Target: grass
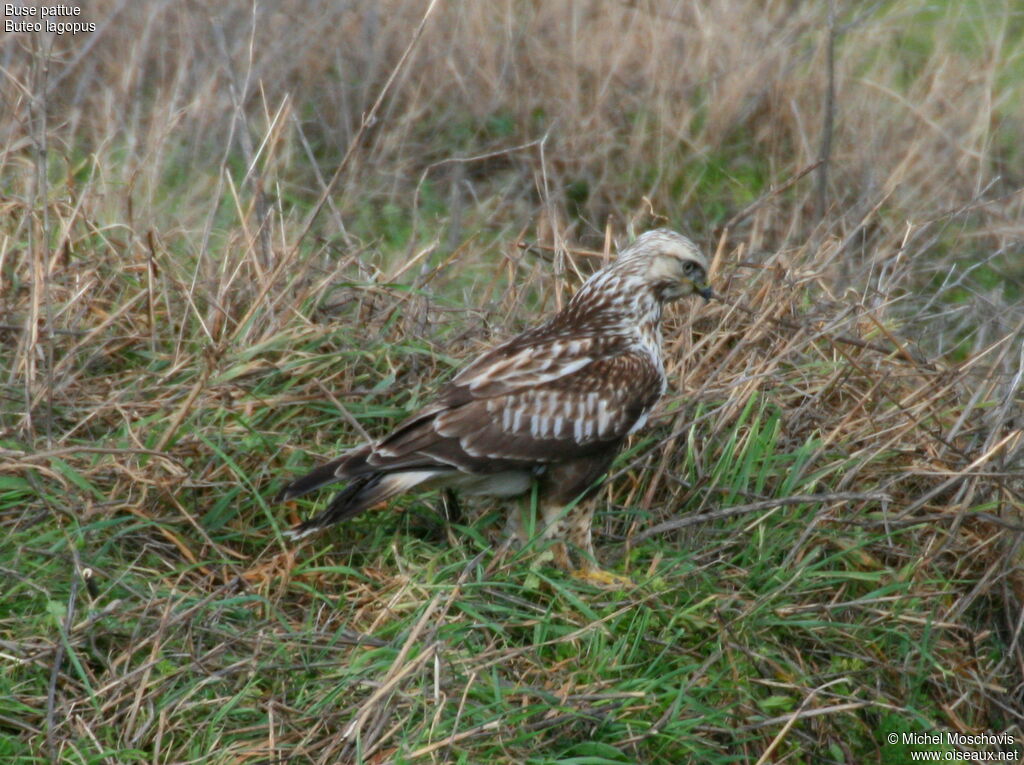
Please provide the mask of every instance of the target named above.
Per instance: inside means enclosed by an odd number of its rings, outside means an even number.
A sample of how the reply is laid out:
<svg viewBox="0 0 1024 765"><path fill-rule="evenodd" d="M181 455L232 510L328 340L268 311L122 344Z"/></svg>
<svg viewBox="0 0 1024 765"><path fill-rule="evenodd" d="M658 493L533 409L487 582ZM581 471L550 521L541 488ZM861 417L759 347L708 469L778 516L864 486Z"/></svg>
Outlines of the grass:
<svg viewBox="0 0 1024 765"><path fill-rule="evenodd" d="M182 10L154 3L93 3L102 38L8 36L2 41L0 219L0 753L5 762L905 763L918 753L1018 755L1024 738L1020 633L1022 497L1022 180L1019 173L1021 14L1011 3L837 3L836 120L824 199L816 191L825 83L823 6L726 0L709 4L437 4L425 16L422 3L326 4L314 18L302 3ZM656 224L690 231L715 258L716 303L680 305L665 323L671 394L614 463L596 524L598 556L635 586L600 591L553 569L541 544L499 556L500 508L484 504L453 514L440 495L407 496L296 549L280 533L318 506L315 498L280 507L270 501L284 480L401 419L472 354L559 306L611 245ZM933 733L993 736L967 747L903 737Z"/></svg>

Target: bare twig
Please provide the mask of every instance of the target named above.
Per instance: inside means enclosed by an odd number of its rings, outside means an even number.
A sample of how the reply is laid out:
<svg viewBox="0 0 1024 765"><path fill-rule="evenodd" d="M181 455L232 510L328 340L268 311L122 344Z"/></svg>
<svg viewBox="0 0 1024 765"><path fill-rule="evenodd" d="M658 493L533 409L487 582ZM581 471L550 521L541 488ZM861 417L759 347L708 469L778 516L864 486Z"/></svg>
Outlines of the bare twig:
<svg viewBox="0 0 1024 765"><path fill-rule="evenodd" d="M835 51L836 33L835 0L827 0L827 4L826 85L822 130L817 171L817 216L819 220L826 214L828 207L828 172L832 146L835 112Z"/></svg>
<svg viewBox="0 0 1024 765"><path fill-rule="evenodd" d="M47 748L49 752L51 761L55 763L59 761L54 735L55 731L56 691L58 681L76 612L77 599L81 574L78 559L77 549L73 543L69 545L74 557L71 574L70 590L63 622L60 628L60 634L53 660L47 691L46 732Z"/></svg>
<svg viewBox="0 0 1024 765"><path fill-rule="evenodd" d="M897 346L893 348L888 348L879 344L839 335L824 334L823 337L832 342L860 348L889 356L895 354L899 354L905 358L911 358L908 351L902 346ZM778 326L795 331L813 330L813 328L806 325L802 325L774 317L767 317L769 322ZM756 316L756 312L738 302L730 300L717 293L714 298L727 305L734 307L750 316ZM928 368L932 368L927 361L919 359L911 359L917 364Z"/></svg>
<svg viewBox="0 0 1024 765"><path fill-rule="evenodd" d="M391 72L370 109L362 116L358 130L351 140L345 154L323 191L317 203L307 218L293 246L293 250L298 250L320 213L333 189L355 154L368 130L378 124L377 115L394 82L405 67L406 63L421 37L424 29L439 0L431 0L403 53Z"/></svg>
<svg viewBox="0 0 1024 765"><path fill-rule="evenodd" d="M811 172L822 167L824 160L820 158L813 163L798 171L778 186L772 185L762 195L732 216L721 228L723 235L728 232L768 201L786 191Z"/></svg>
<svg viewBox="0 0 1024 765"><path fill-rule="evenodd" d="M761 501L668 521L653 526L631 537L630 544L635 544L655 536L699 524L785 506L804 504L836 502L873 501L880 502L890 500L887 494L879 493L837 492L837 493L810 495L799 495Z"/></svg>

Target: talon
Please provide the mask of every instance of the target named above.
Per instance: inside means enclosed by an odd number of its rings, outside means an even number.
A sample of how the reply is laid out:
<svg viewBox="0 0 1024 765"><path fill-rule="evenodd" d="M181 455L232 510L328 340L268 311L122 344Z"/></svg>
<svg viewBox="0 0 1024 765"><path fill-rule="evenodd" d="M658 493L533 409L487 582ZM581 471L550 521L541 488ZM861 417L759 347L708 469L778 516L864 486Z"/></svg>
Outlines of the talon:
<svg viewBox="0 0 1024 765"><path fill-rule="evenodd" d="M575 570L571 572L571 577L585 581L600 587L609 588L636 587L635 583L628 577L617 574L595 567L588 567Z"/></svg>

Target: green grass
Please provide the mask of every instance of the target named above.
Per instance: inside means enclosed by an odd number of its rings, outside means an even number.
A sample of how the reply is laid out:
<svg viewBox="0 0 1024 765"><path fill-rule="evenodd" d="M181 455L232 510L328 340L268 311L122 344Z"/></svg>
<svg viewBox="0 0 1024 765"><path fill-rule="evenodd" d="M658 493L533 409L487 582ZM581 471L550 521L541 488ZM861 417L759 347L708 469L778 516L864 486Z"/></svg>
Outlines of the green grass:
<svg viewBox="0 0 1024 765"><path fill-rule="evenodd" d="M448 345L447 332L410 334L419 317L409 291L390 289L357 343L349 330L382 286L352 281L340 286L357 297L325 326L267 327L262 338L176 364L174 335L76 370L80 396L56 398L52 417L72 434L33 457L22 440L6 440L22 462L0 482L4 516L12 519L0 564L9 585L0 595L0 650L4 655L0 718L12 761L94 762L271 760L408 761L579 763L755 761L768 750L793 762L900 761L908 749L885 744L886 733L947 731L949 699L968 694L956 718L971 731L1012 727L1014 718L985 703L993 687L1013 683L1004 631L990 627L1003 605L976 600L953 622L949 615L994 563L972 555L972 537L947 537L944 529L894 523L895 513L874 497L883 491L905 505L923 490L899 459L934 427L944 428L963 411L954 405L921 416L893 405L929 373L896 365L879 367L876 378L819 358L813 342L757 392L667 407L662 422L638 437L617 462L606 508L597 519L599 555L636 584L618 591L599 591L552 568L538 546L497 558L493 538L500 513L445 522L436 495L404 498L294 550L279 535L297 516L269 501L285 478L359 439L348 418L375 435L427 399L431 381L449 375L465 349ZM753 510L630 541L641 528L749 503ZM832 431L867 394L872 419L837 441ZM910 429L893 450L882 435L894 425ZM931 552L941 539L960 563ZM737 384L721 371L701 384ZM128 293L145 287L133 277L120 282ZM863 476L853 488L842 484L850 471ZM129 422L120 414L127 401L137 410ZM303 501L297 515L312 513L316 500ZM991 501L965 510L997 512ZM861 500L834 499L853 490ZM817 425L798 425L811 412Z"/></svg>
<svg viewBox="0 0 1024 765"><path fill-rule="evenodd" d="M218 473L217 481L178 488L179 514L108 515L88 507L105 496L99 482L54 456L45 463L68 489L49 494L50 517L10 534L4 624L37 642L19 644L0 696L0 723L43 754L49 673L57 649L66 652L54 702L62 707L72 696L93 721L86 730L64 717L55 724L64 762L141 761L162 750L202 761L281 755L312 759L314 744L356 761L409 760L434 752L453 762L736 762L763 751L789 716L813 708L822 714L797 722L775 751L797 762L820 762L846 751L867 762L886 752L883 735L891 729L928 732L948 726L933 686L958 674L956 636L937 624L963 585L932 562L876 558L879 549L916 547L914 531L886 532L834 522L807 526L823 506L812 503L701 525L687 538L648 540L628 558L635 588L609 593L578 583L527 553L498 561L485 537L486 522L446 527L427 499L406 500L407 512L373 511L293 554L279 542L280 512L263 505L274 486L240 468L234 459L255 449L272 456L280 449L275 422L327 427L328 413L297 406L258 410L247 418L210 410L182 428L199 439L188 473ZM752 397L728 430L703 442L707 480L728 507L744 497L826 492L837 471L801 470L816 443L780 450L780 412L761 397ZM1003 650L998 632L977 633L973 651L995 657ZM351 414L366 421L398 413L360 402ZM24 499L24 482L11 481L6 499ZM679 468L684 477L698 473L691 451ZM694 508L683 505L666 514L683 516ZM260 395L278 393L264 381ZM286 749L269 750L272 736ZM129 448L115 437L109 448Z"/></svg>

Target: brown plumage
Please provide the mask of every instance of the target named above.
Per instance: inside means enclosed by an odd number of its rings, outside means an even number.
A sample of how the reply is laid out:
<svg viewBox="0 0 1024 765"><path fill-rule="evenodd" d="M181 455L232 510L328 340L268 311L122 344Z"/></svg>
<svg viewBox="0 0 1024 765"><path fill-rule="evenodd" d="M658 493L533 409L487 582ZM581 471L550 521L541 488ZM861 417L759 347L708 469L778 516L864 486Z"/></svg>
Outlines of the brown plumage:
<svg viewBox="0 0 1024 765"><path fill-rule="evenodd" d="M527 494L536 480L544 535L556 540L556 562L568 568L566 540L585 553L587 569L593 566L591 534L592 503L581 500L594 489L627 436L642 426L666 387L659 326L663 304L694 293L709 297L706 260L688 238L661 228L642 235L613 261L590 277L560 313L476 358L441 389L435 401L404 421L383 439L356 448L287 485L278 499L290 499L337 481L349 482L322 513L291 530L296 539L353 516L371 506L412 489L451 487L468 494L507 497ZM513 511L512 530L523 536Z"/></svg>

